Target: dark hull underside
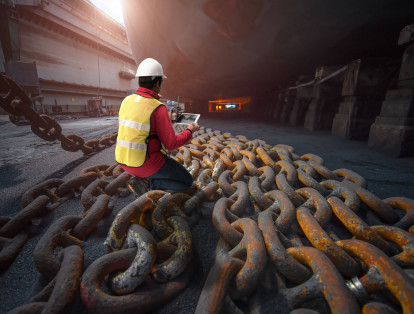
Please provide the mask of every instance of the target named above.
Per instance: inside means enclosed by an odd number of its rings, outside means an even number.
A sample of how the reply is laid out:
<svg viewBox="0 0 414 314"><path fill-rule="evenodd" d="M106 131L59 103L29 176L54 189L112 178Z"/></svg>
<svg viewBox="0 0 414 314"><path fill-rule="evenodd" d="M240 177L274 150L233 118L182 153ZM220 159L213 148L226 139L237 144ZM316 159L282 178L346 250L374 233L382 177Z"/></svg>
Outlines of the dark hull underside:
<svg viewBox="0 0 414 314"><path fill-rule="evenodd" d="M129 41L137 64L147 57L152 57L160 61L168 78L164 83L162 95L173 99L178 96L203 101L223 98L262 95L293 84L300 74L313 75L317 66L344 65L357 58L401 58L403 49L397 45L400 29L414 21L414 1L376 0L312 0L302 1L280 0L182 0L178 1L164 0L124 0L124 17Z"/></svg>

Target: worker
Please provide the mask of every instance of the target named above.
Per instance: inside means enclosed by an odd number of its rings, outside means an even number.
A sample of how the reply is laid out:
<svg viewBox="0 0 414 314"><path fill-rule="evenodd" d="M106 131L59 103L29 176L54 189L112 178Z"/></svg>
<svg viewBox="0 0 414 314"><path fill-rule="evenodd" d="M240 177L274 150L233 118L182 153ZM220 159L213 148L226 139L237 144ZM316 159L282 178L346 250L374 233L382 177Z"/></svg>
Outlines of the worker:
<svg viewBox="0 0 414 314"><path fill-rule="evenodd" d="M185 191L193 187L193 179L190 173L179 163L166 154L165 149L170 151L180 147L191 140L193 132L197 131L199 127L197 123L188 124L186 131L176 135L171 123L166 106L158 100L163 80L167 78L164 74L162 66L158 61L152 58L147 58L139 64L136 74L138 78L139 87L135 94L127 96L122 102L119 113L119 126L115 154L115 159L125 171L133 176L127 186L134 192L137 197L150 190L162 190L170 192Z"/></svg>

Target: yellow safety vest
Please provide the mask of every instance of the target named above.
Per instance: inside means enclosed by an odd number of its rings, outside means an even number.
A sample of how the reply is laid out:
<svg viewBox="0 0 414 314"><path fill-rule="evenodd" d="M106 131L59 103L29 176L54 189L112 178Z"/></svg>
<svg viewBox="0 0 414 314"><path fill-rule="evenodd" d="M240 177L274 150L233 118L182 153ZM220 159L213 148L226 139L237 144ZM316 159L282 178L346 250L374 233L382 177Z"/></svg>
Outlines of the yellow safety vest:
<svg viewBox="0 0 414 314"><path fill-rule="evenodd" d="M115 154L115 158L118 163L126 165L130 167L138 167L142 166L146 159L148 147L150 127L150 122L151 116L154 110L164 104L153 98L147 98L134 94L126 97L122 102L119 113L119 126Z"/></svg>

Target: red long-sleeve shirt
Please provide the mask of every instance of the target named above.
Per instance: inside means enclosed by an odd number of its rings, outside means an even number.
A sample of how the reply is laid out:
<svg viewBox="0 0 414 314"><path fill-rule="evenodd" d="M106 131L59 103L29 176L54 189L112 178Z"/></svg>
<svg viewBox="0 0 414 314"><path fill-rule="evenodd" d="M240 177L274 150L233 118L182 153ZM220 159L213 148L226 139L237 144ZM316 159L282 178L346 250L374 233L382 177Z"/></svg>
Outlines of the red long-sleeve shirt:
<svg viewBox="0 0 414 314"><path fill-rule="evenodd" d="M137 168L125 166L121 164L121 167L130 174L139 177L147 177L157 172L163 165L165 161L165 156L161 153L161 142L167 150L173 150L187 143L192 137L192 133L188 130L176 135L170 121L167 108L164 106L160 106L152 113L151 118L150 135L156 134L159 139L151 139L148 146L148 155L143 165ZM145 88L139 87L136 93L141 96L149 98L149 97L159 99L159 95L153 91Z"/></svg>

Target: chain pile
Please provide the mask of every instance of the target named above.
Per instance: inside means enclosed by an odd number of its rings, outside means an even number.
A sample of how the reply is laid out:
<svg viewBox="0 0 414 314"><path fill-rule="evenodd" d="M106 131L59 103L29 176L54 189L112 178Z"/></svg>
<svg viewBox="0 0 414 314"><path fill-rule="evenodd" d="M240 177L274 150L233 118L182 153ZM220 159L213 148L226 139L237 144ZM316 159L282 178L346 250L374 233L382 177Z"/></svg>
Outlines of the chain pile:
<svg viewBox="0 0 414 314"><path fill-rule="evenodd" d="M57 140L61 142L61 146L65 151L75 152L80 150L85 154L89 154L100 151L116 143L117 133L114 133L109 136L102 137L100 140L95 139L86 141L81 137L75 134L70 134L66 135L62 134L62 128L56 120L49 116L44 114L37 114L31 107L31 100L23 90L14 80L7 76L0 74L0 107L10 114L17 116L23 116L30 121L31 129L34 134L46 141L53 141Z"/></svg>
<svg viewBox="0 0 414 314"><path fill-rule="evenodd" d="M86 308L91 312L100 313L130 312L139 307L144 312L150 311L169 301L180 293L189 283L192 272L191 261L193 253L193 245L190 227L196 224L200 215L199 208L202 201L214 199L219 184L212 183L192 195L181 193L170 194L163 191L152 191L144 194L117 213L105 243L107 246L108 254L96 260L83 272L83 242L102 219L113 211L114 200L128 191L125 187L131 177L116 163L111 166L99 165L82 170L79 176L66 182L60 179L47 180L27 191L22 198L23 209L13 218L1 217L0 240L1 245L0 260L0 271L7 269L19 253L29 236L29 226L31 222L49 213L68 200L79 194L84 210L83 216L68 215L59 219L52 224L38 242L33 252L35 266L48 283L38 294L30 299L28 303L14 309L9 313L45 312L52 313L70 312L79 293ZM110 275L107 290L101 288L102 282L107 281L106 276Z"/></svg>
<svg viewBox="0 0 414 314"><path fill-rule="evenodd" d="M194 245L191 229L199 222L201 204L207 202L213 208L211 220L220 237L216 247L215 262L208 275L197 304L196 313L270 313L329 313L410 313L414 311L414 289L412 269L414 265L414 200L401 197L393 197L382 200L368 190L366 179L347 169L328 170L321 157L313 154L297 155L290 145L271 146L262 141L201 128L190 143L173 152L172 156L188 168L195 181L193 194L150 191L124 207L116 214L105 241L108 253L98 258L84 270L82 245L101 219L113 211L114 202L126 192L126 183L131 177L118 165L98 165L84 170L73 180L51 179L30 189L22 197L22 210L14 218L4 217L0 219L0 267L3 271L11 264L28 238L28 225L41 216L46 215L71 198L79 196L85 213L79 216L64 216L53 223L38 242L33 253L34 262L41 275L48 280L48 284L26 304L13 309L10 313L35 312L71 312L78 297L89 313L150 312L170 302L187 287L192 278Z"/></svg>
<svg viewBox="0 0 414 314"><path fill-rule="evenodd" d="M215 263L207 278L197 306L196 313L213 312L249 312L262 313L275 312L288 313L306 304L315 307L308 300L324 299L328 309L333 312L348 313L382 311L410 313L414 310L414 287L411 269L414 265L414 200L401 197L393 197L382 200L367 190L366 179L347 169L330 170L324 166L324 160L315 154L296 155L292 147L285 145L271 146L260 140L249 141L244 137L208 130L179 151L176 158L190 168L199 188L210 182L218 181L224 195L215 204L211 221L221 237L217 245Z"/></svg>

